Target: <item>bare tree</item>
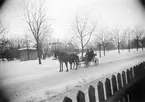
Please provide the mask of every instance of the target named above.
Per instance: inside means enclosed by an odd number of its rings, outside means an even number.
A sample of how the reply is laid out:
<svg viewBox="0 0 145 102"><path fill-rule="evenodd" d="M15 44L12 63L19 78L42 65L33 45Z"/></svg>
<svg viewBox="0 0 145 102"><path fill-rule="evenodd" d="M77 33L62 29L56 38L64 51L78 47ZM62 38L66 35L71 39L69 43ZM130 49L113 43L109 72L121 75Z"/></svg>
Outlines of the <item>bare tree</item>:
<svg viewBox="0 0 145 102"><path fill-rule="evenodd" d="M96 40L99 44L99 46L103 45L101 46L103 46L104 57L106 53L105 52L107 45L108 47L110 37L108 33L108 32L103 29L99 31L101 32L96 35ZM99 51L100 51L100 50L99 49ZM100 48L100 47L99 47L99 48Z"/></svg>
<svg viewBox="0 0 145 102"><path fill-rule="evenodd" d="M68 41L67 45L69 46L67 47L71 47L70 48L75 50L72 52L79 54L80 50L79 52L79 45L77 39L75 37L71 37Z"/></svg>
<svg viewBox="0 0 145 102"><path fill-rule="evenodd" d="M16 44L18 49L26 47L25 40L23 37L16 37L18 38L14 38L14 40Z"/></svg>
<svg viewBox="0 0 145 102"><path fill-rule="evenodd" d="M102 43L100 39L98 38L100 37L97 37L95 43L96 48L97 47L99 53L100 59L101 57L101 49Z"/></svg>
<svg viewBox="0 0 145 102"><path fill-rule="evenodd" d="M5 32L6 30L1 21L0 22L0 43L5 37Z"/></svg>
<svg viewBox="0 0 145 102"><path fill-rule="evenodd" d="M92 49L90 48L94 49L93 43L91 42L89 42L86 47L88 49Z"/></svg>
<svg viewBox="0 0 145 102"><path fill-rule="evenodd" d="M79 49L79 47L77 39L74 37L72 37L67 41L73 45L73 47Z"/></svg>
<svg viewBox="0 0 145 102"><path fill-rule="evenodd" d="M81 55L83 58L84 49L89 42L92 35L95 31L96 29L96 22L92 23L91 22L91 26L89 20L88 22L88 17L82 17L77 15L75 18L75 20L73 24L73 29L77 38L78 38L79 42L81 46Z"/></svg>
<svg viewBox="0 0 145 102"><path fill-rule="evenodd" d="M131 45L132 34L132 30L129 28L128 28L123 31L124 37L125 37L123 41L125 40L126 37L127 47L128 45L128 50L130 53Z"/></svg>
<svg viewBox="0 0 145 102"><path fill-rule="evenodd" d="M112 40L117 48L118 49L118 53L120 53L120 41L121 43L120 36L121 38L120 34L120 30L117 28L113 29L112 30L110 33L112 36Z"/></svg>
<svg viewBox="0 0 145 102"><path fill-rule="evenodd" d="M142 50L143 50L145 41L145 30L143 28L143 33L141 39Z"/></svg>
<svg viewBox="0 0 145 102"><path fill-rule="evenodd" d="M129 39L127 39L128 34L127 36L128 33L128 29L125 29L122 33L120 37L120 44L123 51L124 51L125 48L128 40L130 40L130 36L129 34Z"/></svg>
<svg viewBox="0 0 145 102"><path fill-rule="evenodd" d="M48 20L51 20L47 18L46 12L44 8L44 1L41 2L41 4L40 2L38 6L35 5L30 2L29 3L25 1L24 2L24 19L26 23L27 24L29 29L33 36L36 42L37 47L38 59L40 65L41 63L41 56L40 49L41 51L40 44L40 39L46 35L50 33L49 32L51 24L48 24Z"/></svg>
<svg viewBox="0 0 145 102"><path fill-rule="evenodd" d="M142 38L144 37L144 32L143 28L139 27L137 27L133 30L135 37L137 50L138 51L140 43L138 42L141 41L142 51L143 49L143 42Z"/></svg>
<svg viewBox="0 0 145 102"><path fill-rule="evenodd" d="M44 34L40 39L40 45L41 53L43 56L43 60L45 60L47 56L48 51L50 46L51 40L51 32L49 32L49 36L47 33L46 35Z"/></svg>
<svg viewBox="0 0 145 102"><path fill-rule="evenodd" d="M4 59L3 58L3 54L5 50L9 44L8 38L7 40L5 36L6 32L5 34L6 30L1 21L0 22L0 59L1 57L3 61Z"/></svg>
<svg viewBox="0 0 145 102"><path fill-rule="evenodd" d="M97 51L98 49L99 56L101 59L101 42L100 42L96 40L94 43L94 47Z"/></svg>

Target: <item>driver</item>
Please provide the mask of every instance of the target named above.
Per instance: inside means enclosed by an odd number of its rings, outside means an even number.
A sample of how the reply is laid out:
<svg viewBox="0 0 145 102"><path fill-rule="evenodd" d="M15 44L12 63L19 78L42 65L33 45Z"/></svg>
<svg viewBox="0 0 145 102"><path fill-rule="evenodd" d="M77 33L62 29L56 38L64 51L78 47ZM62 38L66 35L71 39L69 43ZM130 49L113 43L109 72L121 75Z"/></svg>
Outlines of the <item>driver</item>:
<svg viewBox="0 0 145 102"><path fill-rule="evenodd" d="M90 49L88 60L91 61L92 60L94 56L94 52L93 49Z"/></svg>
<svg viewBox="0 0 145 102"><path fill-rule="evenodd" d="M86 59L88 59L89 54L89 50L88 48L85 55Z"/></svg>

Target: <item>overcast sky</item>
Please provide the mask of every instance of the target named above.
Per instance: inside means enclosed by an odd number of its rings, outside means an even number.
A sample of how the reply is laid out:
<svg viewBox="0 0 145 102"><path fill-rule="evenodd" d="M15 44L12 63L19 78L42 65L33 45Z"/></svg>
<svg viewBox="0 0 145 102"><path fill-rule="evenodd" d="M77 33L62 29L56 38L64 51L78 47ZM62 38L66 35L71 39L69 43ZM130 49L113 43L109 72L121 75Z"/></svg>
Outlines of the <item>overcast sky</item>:
<svg viewBox="0 0 145 102"><path fill-rule="evenodd" d="M143 12L139 5L138 6L137 0L46 0L46 6L48 15L54 19L57 22L52 25L53 31L53 37L59 38L60 39L64 39L64 35L65 36L69 39L72 35L71 25L77 13L82 14L82 13L88 15L89 13L89 17L97 21L99 26L104 27L110 27L108 28L115 27L121 27L121 28L138 26L143 26L145 21L145 17ZM8 36L23 36L24 33L25 35L26 27L25 23L22 19L21 5L23 5L20 0L9 0L4 6L1 12L0 11L1 15L0 16L4 24L7 28L9 32L8 31ZM28 0L29 2L32 0ZM37 1L39 0L34 0Z"/></svg>

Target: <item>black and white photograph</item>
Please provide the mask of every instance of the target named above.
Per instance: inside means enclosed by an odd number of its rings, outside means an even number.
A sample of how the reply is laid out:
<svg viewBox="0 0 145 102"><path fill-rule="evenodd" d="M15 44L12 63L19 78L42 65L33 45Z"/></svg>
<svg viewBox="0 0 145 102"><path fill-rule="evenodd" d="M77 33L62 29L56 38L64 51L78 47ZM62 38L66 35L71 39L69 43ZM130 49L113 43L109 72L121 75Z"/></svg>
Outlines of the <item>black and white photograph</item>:
<svg viewBox="0 0 145 102"><path fill-rule="evenodd" d="M0 0L0 102L145 102L145 0Z"/></svg>

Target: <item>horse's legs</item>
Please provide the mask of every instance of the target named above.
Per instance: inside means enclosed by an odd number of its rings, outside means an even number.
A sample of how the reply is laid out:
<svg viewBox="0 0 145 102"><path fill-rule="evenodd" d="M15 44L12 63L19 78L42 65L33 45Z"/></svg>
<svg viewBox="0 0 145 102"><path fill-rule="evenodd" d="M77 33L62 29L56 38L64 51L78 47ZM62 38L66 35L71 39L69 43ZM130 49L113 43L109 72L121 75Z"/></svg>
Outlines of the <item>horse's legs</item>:
<svg viewBox="0 0 145 102"><path fill-rule="evenodd" d="M68 71L68 62L65 62L66 68L67 70L65 71Z"/></svg>
<svg viewBox="0 0 145 102"><path fill-rule="evenodd" d="M72 62L68 62L70 63L70 69L72 69Z"/></svg>
<svg viewBox="0 0 145 102"><path fill-rule="evenodd" d="M73 62L74 66L73 64L73 69L75 69L75 61Z"/></svg>
<svg viewBox="0 0 145 102"><path fill-rule="evenodd" d="M77 60L75 63L76 63L76 69L77 71L78 64Z"/></svg>

